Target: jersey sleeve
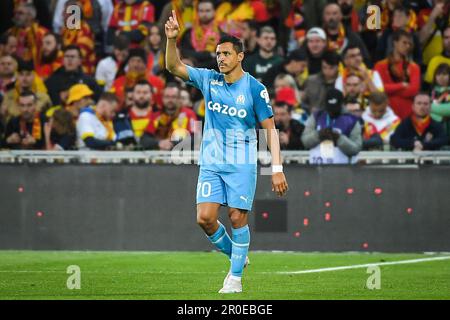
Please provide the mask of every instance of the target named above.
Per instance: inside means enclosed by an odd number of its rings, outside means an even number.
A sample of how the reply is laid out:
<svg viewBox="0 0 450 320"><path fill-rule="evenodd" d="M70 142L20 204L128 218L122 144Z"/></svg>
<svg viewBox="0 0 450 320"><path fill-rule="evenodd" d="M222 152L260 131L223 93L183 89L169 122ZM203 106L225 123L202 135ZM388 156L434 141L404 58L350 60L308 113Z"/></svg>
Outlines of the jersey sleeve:
<svg viewBox="0 0 450 320"><path fill-rule="evenodd" d="M270 103L270 98L266 87L262 84L256 81L252 81L251 86L251 90L253 99L253 103L256 116L260 123L268 118L273 117L273 112L272 107Z"/></svg>
<svg viewBox="0 0 450 320"><path fill-rule="evenodd" d="M210 78L211 72L210 70L203 68L197 68L189 66L187 66L188 74L190 79L186 81L186 83L192 85L202 91L206 86L208 79Z"/></svg>

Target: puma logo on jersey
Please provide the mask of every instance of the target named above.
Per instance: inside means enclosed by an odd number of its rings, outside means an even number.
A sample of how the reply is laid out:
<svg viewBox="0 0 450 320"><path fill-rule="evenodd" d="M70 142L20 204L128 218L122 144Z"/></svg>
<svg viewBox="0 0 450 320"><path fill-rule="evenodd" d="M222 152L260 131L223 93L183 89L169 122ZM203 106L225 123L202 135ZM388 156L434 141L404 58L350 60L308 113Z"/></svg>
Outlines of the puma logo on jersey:
<svg viewBox="0 0 450 320"><path fill-rule="evenodd" d="M240 199L244 200L247 204L248 198L248 197L240 196Z"/></svg>
<svg viewBox="0 0 450 320"><path fill-rule="evenodd" d="M210 100L207 105L208 109L214 112L216 112L234 117L236 116L240 118L245 118L247 115L247 111L244 109L238 109L235 107L230 107L227 105L223 105L219 103L214 103Z"/></svg>

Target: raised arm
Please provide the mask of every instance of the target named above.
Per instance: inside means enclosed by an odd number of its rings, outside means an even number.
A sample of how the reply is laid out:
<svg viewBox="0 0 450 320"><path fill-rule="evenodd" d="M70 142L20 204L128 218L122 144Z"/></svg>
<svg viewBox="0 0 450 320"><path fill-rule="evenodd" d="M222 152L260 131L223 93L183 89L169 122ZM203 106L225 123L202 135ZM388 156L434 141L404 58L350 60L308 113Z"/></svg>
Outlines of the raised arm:
<svg viewBox="0 0 450 320"><path fill-rule="evenodd" d="M180 31L180 28L177 20L175 11L172 9L172 15L166 23L165 26L165 32L167 40L166 51L166 58L165 56L166 64L166 68L170 73L183 79L184 80L189 80L189 76L186 64L182 63L178 54L176 42Z"/></svg>

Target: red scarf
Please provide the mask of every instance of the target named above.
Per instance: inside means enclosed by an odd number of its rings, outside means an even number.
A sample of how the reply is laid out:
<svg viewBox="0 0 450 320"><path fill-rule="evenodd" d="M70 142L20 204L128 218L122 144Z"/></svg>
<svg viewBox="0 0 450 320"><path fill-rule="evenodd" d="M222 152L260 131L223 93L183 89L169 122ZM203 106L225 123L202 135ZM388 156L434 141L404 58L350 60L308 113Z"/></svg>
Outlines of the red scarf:
<svg viewBox="0 0 450 320"><path fill-rule="evenodd" d="M427 128L428 128L431 122L431 118L429 115L424 118L419 118L414 115L411 116L412 123L416 132L419 136L422 136Z"/></svg>
<svg viewBox="0 0 450 320"><path fill-rule="evenodd" d="M37 141L42 139L42 124L41 122L39 113L36 113L33 120L31 136ZM20 135L24 137L25 136L30 133L27 126L27 122L23 119L21 117L20 122Z"/></svg>
<svg viewBox="0 0 450 320"><path fill-rule="evenodd" d="M335 51L339 53L341 52L346 37L345 28L343 24L342 23L339 27L338 36L336 40L335 41L331 40L331 38L328 34L328 49L331 51Z"/></svg>

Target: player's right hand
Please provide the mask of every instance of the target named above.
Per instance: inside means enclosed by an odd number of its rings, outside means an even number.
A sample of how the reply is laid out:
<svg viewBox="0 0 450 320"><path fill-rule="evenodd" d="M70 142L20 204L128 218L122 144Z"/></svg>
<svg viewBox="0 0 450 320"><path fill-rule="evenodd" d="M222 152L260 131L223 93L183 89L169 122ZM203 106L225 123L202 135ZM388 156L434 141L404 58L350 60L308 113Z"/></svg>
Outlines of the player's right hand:
<svg viewBox="0 0 450 320"><path fill-rule="evenodd" d="M286 178L283 172L272 173L272 191L274 191L277 195L281 197L281 196L285 195L288 190L288 186Z"/></svg>
<svg viewBox="0 0 450 320"><path fill-rule="evenodd" d="M178 23L176 15L175 10L172 10L172 15L166 23L165 25L165 29L166 37L169 39L176 39L180 31L180 27Z"/></svg>

